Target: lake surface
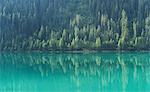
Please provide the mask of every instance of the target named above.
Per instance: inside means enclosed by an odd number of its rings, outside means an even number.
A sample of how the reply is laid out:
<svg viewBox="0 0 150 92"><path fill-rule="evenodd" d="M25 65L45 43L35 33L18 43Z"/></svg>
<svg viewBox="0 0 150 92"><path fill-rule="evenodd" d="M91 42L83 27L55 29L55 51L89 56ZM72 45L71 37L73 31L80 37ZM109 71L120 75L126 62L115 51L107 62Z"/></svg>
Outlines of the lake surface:
<svg viewBox="0 0 150 92"><path fill-rule="evenodd" d="M98 53L94 52L90 53L74 53L68 52L64 53L58 52L17 52L11 53L13 52L1 52L0 55L0 92L102 92L100 91L109 92L134 92L150 92L150 52L102 52Z"/></svg>

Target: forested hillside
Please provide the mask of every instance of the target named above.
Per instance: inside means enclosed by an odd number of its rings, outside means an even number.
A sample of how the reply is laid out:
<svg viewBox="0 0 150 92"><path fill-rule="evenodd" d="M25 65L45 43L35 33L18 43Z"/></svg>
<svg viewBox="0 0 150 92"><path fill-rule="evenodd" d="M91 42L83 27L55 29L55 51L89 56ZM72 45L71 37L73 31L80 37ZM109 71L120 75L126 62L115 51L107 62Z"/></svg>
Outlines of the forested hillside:
<svg viewBox="0 0 150 92"><path fill-rule="evenodd" d="M0 51L7 50L150 50L150 0L0 0Z"/></svg>

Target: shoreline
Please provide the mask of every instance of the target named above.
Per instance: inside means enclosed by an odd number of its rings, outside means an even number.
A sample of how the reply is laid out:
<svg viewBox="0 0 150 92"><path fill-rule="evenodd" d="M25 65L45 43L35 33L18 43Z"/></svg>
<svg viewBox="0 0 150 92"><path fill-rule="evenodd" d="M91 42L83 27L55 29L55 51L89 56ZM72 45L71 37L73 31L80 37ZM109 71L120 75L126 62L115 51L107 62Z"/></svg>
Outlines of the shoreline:
<svg viewBox="0 0 150 92"><path fill-rule="evenodd" d="M20 52L27 52L28 53L32 52L36 52L43 53L41 52L55 53L97 53L110 52L121 52L119 53L128 52L150 52L150 50L10 50L12 51L8 50L2 50L4 51L0 51L0 53L7 52L13 52L11 53L15 52L13 53Z"/></svg>

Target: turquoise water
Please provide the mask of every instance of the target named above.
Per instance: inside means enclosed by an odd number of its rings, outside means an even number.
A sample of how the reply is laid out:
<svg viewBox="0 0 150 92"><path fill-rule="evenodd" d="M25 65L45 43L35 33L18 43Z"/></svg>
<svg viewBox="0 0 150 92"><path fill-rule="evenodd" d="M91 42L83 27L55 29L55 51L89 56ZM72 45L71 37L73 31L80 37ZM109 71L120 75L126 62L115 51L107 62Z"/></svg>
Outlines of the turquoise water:
<svg viewBox="0 0 150 92"><path fill-rule="evenodd" d="M0 92L102 92L100 91L107 92L134 92L150 92L150 52L107 52L93 53L95 52L89 53L72 53L66 52L67 53L54 52L24 52L26 53L20 52L1 52L0 55Z"/></svg>

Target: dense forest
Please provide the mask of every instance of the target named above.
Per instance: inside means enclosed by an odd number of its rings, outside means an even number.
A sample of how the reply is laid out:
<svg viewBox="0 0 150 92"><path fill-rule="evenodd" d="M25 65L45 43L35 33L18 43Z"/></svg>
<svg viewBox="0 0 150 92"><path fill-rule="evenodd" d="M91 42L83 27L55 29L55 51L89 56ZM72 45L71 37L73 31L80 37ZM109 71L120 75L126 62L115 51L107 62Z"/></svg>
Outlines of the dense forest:
<svg viewBox="0 0 150 92"><path fill-rule="evenodd" d="M11 51L22 50L64 50L62 51L69 50L150 50L150 0L0 0L0 50L2 51L7 50Z"/></svg>

